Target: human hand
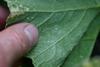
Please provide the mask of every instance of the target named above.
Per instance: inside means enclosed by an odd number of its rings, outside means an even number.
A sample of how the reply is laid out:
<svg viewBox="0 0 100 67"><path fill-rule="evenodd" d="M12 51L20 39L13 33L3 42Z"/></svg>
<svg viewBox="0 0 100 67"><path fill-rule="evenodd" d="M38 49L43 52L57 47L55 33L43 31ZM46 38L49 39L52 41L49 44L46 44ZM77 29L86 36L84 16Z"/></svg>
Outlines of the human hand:
<svg viewBox="0 0 100 67"><path fill-rule="evenodd" d="M16 61L26 53L33 47L31 46L35 46L32 44L35 44L37 42L38 38L38 32L36 27L28 23L18 23L20 24L16 24L10 27L9 27L6 29L0 32L0 67L11 67L14 63Z"/></svg>

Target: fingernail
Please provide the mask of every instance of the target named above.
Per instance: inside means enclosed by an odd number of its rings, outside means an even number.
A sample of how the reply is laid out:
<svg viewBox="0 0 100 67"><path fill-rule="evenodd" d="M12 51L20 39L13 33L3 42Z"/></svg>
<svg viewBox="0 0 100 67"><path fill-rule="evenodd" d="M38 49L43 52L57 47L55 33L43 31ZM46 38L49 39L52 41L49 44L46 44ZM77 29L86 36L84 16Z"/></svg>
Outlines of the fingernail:
<svg viewBox="0 0 100 67"><path fill-rule="evenodd" d="M38 37L38 32L36 27L32 25L28 25L25 29L25 32L31 44L33 43L34 45L37 41Z"/></svg>

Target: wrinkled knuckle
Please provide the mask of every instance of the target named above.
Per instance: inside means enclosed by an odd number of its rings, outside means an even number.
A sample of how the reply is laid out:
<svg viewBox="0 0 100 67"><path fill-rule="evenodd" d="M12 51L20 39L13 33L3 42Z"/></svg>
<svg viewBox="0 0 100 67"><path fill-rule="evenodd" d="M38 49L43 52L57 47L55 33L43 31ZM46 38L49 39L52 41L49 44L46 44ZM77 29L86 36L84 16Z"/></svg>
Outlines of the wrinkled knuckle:
<svg viewBox="0 0 100 67"><path fill-rule="evenodd" d="M25 35L23 35L20 33L12 30L13 35L12 40L12 41L16 44L14 45L19 44L17 45L19 49L20 48L22 50L23 50L28 47L27 46L26 40L24 36Z"/></svg>
<svg viewBox="0 0 100 67"><path fill-rule="evenodd" d="M18 42L19 44L21 42L22 44L23 38L20 33L17 32L12 30L13 38L12 40L14 40Z"/></svg>

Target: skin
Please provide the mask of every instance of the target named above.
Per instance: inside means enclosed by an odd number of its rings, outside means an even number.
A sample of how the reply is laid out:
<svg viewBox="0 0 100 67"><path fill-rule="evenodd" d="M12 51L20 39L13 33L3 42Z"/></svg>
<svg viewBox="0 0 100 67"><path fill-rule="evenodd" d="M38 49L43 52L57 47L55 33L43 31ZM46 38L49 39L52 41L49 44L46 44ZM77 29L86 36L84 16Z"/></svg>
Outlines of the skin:
<svg viewBox="0 0 100 67"><path fill-rule="evenodd" d="M19 60L19 58L20 58L28 52L35 44L38 40L38 31L36 27L28 23L18 23L20 24L16 24L12 26L11 26L0 32L0 67L16 67L11 65L14 65L17 60Z"/></svg>

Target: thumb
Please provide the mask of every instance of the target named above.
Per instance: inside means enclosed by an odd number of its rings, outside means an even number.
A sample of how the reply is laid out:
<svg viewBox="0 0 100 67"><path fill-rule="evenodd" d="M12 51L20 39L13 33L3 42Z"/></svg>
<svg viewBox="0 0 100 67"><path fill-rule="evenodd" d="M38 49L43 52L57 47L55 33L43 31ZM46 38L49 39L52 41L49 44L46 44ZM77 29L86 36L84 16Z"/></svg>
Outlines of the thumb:
<svg viewBox="0 0 100 67"><path fill-rule="evenodd" d="M5 65L9 66L10 65L16 60L22 56L28 51L30 50L33 45L34 47L33 43L34 44L37 42L38 38L38 32L36 28L37 27L35 27L32 25L28 23L19 23L21 24L17 24L10 27L1 32L0 33L0 67L7 67Z"/></svg>

